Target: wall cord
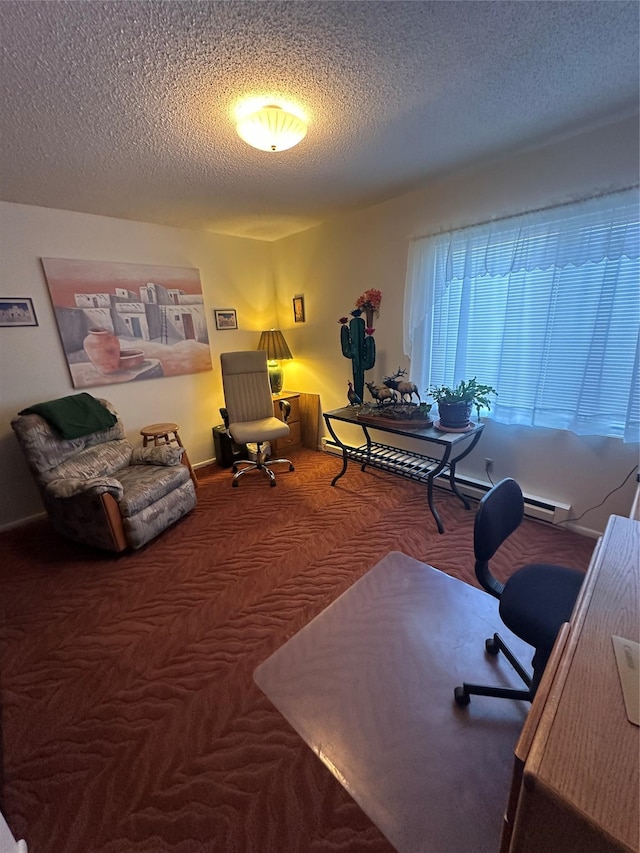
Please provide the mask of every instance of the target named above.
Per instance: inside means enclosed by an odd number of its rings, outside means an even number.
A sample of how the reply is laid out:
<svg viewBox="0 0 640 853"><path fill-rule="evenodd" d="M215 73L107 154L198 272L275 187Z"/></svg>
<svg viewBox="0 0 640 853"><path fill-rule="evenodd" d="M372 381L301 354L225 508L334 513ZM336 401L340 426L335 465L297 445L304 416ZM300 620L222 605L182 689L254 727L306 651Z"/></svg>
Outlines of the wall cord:
<svg viewBox="0 0 640 853"><path fill-rule="evenodd" d="M584 515L585 515L592 510L602 506L609 497L624 486L634 472L638 470L638 465L635 465L629 472L621 483L608 492L599 504L590 507L586 509L577 517L571 517L554 523L554 526L558 526L564 524L582 519Z"/></svg>

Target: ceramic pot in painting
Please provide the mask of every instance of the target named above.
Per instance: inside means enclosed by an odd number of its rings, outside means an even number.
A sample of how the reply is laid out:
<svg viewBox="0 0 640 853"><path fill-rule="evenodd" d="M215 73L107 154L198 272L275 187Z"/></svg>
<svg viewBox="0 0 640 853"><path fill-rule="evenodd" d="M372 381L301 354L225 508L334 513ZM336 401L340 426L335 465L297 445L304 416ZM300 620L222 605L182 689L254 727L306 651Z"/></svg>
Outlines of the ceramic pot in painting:
<svg viewBox="0 0 640 853"><path fill-rule="evenodd" d="M121 370L130 370L139 368L143 364L144 358L144 352L140 349L125 349L120 352L119 366Z"/></svg>
<svg viewBox="0 0 640 853"><path fill-rule="evenodd" d="M83 346L91 362L101 373L106 374L116 372L120 367L120 344L118 338L108 330L100 329L90 329L89 333L83 342Z"/></svg>

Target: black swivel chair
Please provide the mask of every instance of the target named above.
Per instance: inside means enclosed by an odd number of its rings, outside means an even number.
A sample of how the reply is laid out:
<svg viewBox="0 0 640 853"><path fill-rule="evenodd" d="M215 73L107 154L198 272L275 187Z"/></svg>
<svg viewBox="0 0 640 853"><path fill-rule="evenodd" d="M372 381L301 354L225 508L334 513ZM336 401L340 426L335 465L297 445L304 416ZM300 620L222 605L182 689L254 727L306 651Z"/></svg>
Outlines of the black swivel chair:
<svg viewBox="0 0 640 853"><path fill-rule="evenodd" d="M518 569L503 585L490 573L489 562L501 545L520 524L524 515L524 499L520 488L514 479L507 478L496 484L481 500L475 517L474 536L475 573L483 588L499 600L499 613L504 624L515 634L536 649L532 660L533 676L529 675L497 633L485 642L486 651L493 656L501 651L526 685L526 689L491 687L466 683L454 689L455 700L459 706L469 705L471 694L532 701L561 625L570 619L584 576L577 570L549 564L531 564Z"/></svg>

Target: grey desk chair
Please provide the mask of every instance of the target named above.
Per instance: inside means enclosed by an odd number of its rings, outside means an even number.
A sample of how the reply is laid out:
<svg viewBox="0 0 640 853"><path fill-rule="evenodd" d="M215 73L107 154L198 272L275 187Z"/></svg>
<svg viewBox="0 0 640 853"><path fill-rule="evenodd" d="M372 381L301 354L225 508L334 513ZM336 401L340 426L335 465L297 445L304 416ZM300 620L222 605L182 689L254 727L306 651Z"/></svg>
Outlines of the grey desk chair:
<svg viewBox="0 0 640 853"><path fill-rule="evenodd" d="M251 470L259 470L268 475L272 487L276 485L275 475L270 466L282 463L288 465L291 472L295 469L289 459L265 459L263 444L288 435L290 430L286 422L290 409L288 401L279 401L285 420L274 417L273 402L268 375L266 352L252 351L222 353L220 357L225 401L225 408L220 410L228 433L236 444L257 443L256 461L240 460L232 465L233 475L232 486L237 487L239 478Z"/></svg>
<svg viewBox="0 0 640 853"><path fill-rule="evenodd" d="M487 686L466 683L454 689L455 700L460 707L470 704L470 694L532 701L561 626L565 622L569 621L584 577L583 573L573 569L549 564L530 564L517 569L503 585L490 572L489 562L503 542L518 528L524 516L524 501L521 489L515 480L507 478L496 484L481 500L475 517L474 536L475 570L477 579L487 592L499 599L499 613L504 624L515 634L536 650L532 660L533 677L526 671L497 633L485 642L486 653L497 655L501 650L525 685L522 689Z"/></svg>

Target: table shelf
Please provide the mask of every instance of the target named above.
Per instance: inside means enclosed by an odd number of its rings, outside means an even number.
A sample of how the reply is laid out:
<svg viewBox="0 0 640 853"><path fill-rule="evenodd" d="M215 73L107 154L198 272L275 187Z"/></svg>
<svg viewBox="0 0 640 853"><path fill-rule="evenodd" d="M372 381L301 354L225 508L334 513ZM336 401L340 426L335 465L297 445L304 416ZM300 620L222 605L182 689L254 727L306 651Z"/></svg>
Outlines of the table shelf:
<svg viewBox="0 0 640 853"><path fill-rule="evenodd" d="M325 445L336 447L339 451L344 449L350 459L361 464L363 468L370 466L399 476L426 484L429 477L441 463L440 459L415 452L401 449L372 441L370 447L365 444L359 447L344 445L328 440ZM449 476L450 467L446 465L436 476Z"/></svg>
<svg viewBox="0 0 640 853"><path fill-rule="evenodd" d="M332 487L346 472L349 461L360 463L363 472L367 466L427 485L427 500L439 532L444 534L444 526L434 504L433 495L434 480L443 476L448 478L452 490L468 510L471 506L466 498L457 488L455 480L456 464L471 452L476 445L484 428L484 424L475 424L473 429L464 433L447 433L437 430L432 426L411 428L380 419L380 424L358 420L358 411L351 407L339 409L323 413L326 425L332 439L326 441L326 445L339 449L342 453L343 468L332 481ZM434 446L442 454L438 457L392 446L372 439L369 429L391 435L397 435ZM359 426L366 440L361 446L342 442L333 427L340 422Z"/></svg>

